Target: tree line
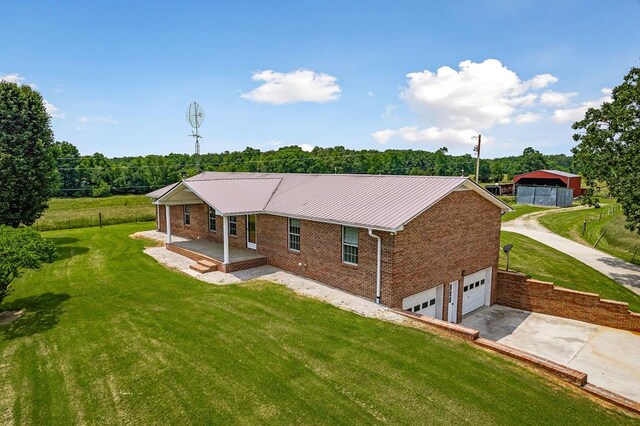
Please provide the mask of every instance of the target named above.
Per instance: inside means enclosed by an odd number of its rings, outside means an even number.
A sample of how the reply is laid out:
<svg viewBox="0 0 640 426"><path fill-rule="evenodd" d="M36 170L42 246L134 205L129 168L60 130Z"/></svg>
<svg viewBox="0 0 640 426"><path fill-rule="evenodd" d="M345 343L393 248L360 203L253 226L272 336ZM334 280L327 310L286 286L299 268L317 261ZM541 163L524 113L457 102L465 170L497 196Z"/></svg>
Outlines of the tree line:
<svg viewBox="0 0 640 426"><path fill-rule="evenodd" d="M263 151L248 147L242 151L203 154L199 155L177 154L109 158L99 153L83 156L75 146L64 141L52 144L59 177L58 196L69 197L89 196L96 197L121 194L143 194L203 171L286 173L336 173L410 175L471 176L475 175L476 159L469 154L456 156L450 155L445 147L434 152L419 150L355 150L342 147L323 148L317 147L310 151L304 151L298 146L288 146L273 150ZM540 169L556 169L575 173L573 158L564 154L554 155L544 155L532 148L526 148L521 156L481 160L479 177L481 182L496 182L512 179L514 175Z"/></svg>

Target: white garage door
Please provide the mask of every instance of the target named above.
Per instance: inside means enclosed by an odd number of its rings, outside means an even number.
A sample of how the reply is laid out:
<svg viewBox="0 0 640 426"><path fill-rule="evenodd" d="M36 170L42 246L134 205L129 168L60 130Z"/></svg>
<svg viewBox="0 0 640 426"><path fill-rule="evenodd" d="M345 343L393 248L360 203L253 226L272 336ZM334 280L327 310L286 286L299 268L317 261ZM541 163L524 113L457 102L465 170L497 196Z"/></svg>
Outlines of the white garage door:
<svg viewBox="0 0 640 426"><path fill-rule="evenodd" d="M463 289L463 304L462 311L463 315L481 307L488 303L490 295L491 281L491 268L488 268L466 276L465 275Z"/></svg>
<svg viewBox="0 0 640 426"><path fill-rule="evenodd" d="M407 297L403 299L403 309L423 315L441 319L442 311L442 286L441 286Z"/></svg>

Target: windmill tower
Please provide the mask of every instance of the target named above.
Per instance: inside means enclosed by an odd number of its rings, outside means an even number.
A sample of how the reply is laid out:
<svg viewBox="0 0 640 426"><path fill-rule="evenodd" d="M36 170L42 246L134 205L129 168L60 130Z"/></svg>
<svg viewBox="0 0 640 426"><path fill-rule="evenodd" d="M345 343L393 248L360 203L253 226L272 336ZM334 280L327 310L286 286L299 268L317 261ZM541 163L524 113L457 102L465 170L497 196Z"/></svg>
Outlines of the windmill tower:
<svg viewBox="0 0 640 426"><path fill-rule="evenodd" d="M204 110L198 103L194 101L189 106L187 110L186 116L187 120L193 129L191 135L195 140L196 171L199 172L200 170L200 138L203 138L199 133L199 128L202 124L204 120L205 116Z"/></svg>

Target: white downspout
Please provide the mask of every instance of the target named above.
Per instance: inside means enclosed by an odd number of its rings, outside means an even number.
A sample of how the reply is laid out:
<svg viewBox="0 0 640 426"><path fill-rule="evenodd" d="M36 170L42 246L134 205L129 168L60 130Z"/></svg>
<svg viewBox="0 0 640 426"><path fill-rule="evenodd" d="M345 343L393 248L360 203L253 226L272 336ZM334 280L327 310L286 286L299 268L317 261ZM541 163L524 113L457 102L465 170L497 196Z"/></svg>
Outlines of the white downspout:
<svg viewBox="0 0 640 426"><path fill-rule="evenodd" d="M380 305L381 297L381 241L381 237L374 234L373 235L373 231L370 227L368 230L368 235L376 239L377 239L377 258L376 281L376 303Z"/></svg>

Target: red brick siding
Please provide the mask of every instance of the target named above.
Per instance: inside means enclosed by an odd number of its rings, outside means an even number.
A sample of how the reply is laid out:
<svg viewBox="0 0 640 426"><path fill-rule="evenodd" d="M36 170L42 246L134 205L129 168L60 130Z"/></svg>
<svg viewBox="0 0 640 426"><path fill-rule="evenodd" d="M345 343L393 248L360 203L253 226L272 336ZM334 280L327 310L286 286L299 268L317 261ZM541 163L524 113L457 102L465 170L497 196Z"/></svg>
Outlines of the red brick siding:
<svg viewBox="0 0 640 426"><path fill-rule="evenodd" d="M492 283L495 283L500 243L500 208L480 195L472 191L458 191L450 194L406 225L403 231L396 235L393 256L393 292L389 306L402 308L402 298L442 285L444 286L443 320L447 318L447 303L449 296L448 283L459 280L458 301L458 321L462 319L463 275L467 275L489 267L493 267ZM495 303L495 289L492 289L491 304Z"/></svg>
<svg viewBox="0 0 640 426"><path fill-rule="evenodd" d="M257 252L268 257L269 264L347 291L371 300L375 299L376 279L377 240L369 236L366 229L359 229L359 258L357 267L342 263L342 226L306 220L300 220L300 252L288 251L288 221L286 217L263 214L257 216ZM382 266L382 304L388 304L391 284L391 253L394 239L388 233L378 233L382 238L383 261ZM305 266L298 266L301 262Z"/></svg>
<svg viewBox="0 0 640 426"><path fill-rule="evenodd" d="M500 270L498 274L496 303L513 308L557 316L631 331L640 332L640 314L628 311L628 303L601 299L598 294L582 292L554 286L554 284L530 279L526 275Z"/></svg>

